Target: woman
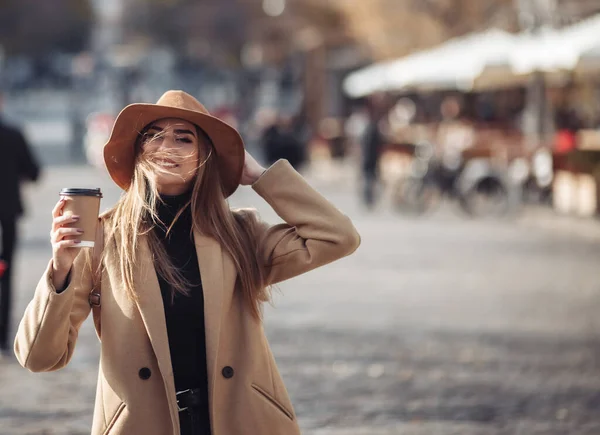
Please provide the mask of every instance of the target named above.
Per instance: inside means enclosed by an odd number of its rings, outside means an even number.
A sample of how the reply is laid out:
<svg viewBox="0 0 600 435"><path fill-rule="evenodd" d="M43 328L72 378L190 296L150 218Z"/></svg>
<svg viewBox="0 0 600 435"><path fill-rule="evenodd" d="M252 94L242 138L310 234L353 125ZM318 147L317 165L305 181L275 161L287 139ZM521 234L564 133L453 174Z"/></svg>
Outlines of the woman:
<svg viewBox="0 0 600 435"><path fill-rule="evenodd" d="M155 104L134 104L124 109L117 119L110 139L104 149L106 168L115 182L126 191L114 208L100 217L105 233L101 280L101 310L95 326L101 339L101 356L92 434L141 434L283 435L299 433L296 417L263 332L260 311L261 303L269 299L268 286L308 271L352 253L361 241L350 220L308 185L286 161L279 161L265 171L244 149L239 133L207 112L197 100L180 91L169 91ZM78 230L63 225L76 221L76 217L61 216L63 199L55 207L52 233L53 257L20 324L14 350L22 366L36 372L56 370L66 366L72 355L80 326L91 310L88 300L93 281L90 251L76 249ZM252 210L230 211L226 199L239 185L251 185L274 209L286 223L270 227L259 221Z"/></svg>

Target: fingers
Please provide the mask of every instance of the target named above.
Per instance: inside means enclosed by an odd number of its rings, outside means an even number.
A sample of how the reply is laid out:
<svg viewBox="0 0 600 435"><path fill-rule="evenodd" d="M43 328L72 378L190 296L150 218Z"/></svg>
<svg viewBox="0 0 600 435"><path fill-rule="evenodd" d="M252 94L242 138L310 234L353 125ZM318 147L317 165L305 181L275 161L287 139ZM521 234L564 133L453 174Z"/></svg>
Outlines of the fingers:
<svg viewBox="0 0 600 435"><path fill-rule="evenodd" d="M62 227L64 228L60 228L54 233L60 236L73 235L79 235L83 234L83 230L79 228L68 228Z"/></svg>
<svg viewBox="0 0 600 435"><path fill-rule="evenodd" d="M52 211L53 219L52 230L50 234L51 243L55 249L60 249L73 247L77 247L81 243L78 237L83 234L83 230L79 228L75 228L65 227L65 225L71 224L76 222L79 220L79 216L75 215L63 215L64 206L67 200L67 199L63 197L58 202Z"/></svg>
<svg viewBox="0 0 600 435"><path fill-rule="evenodd" d="M53 218L57 218L57 217L61 216L66 200L63 196L57 203L54 208L53 207L52 214Z"/></svg>
<svg viewBox="0 0 600 435"><path fill-rule="evenodd" d="M70 215L62 216L58 215L60 216L54 218L53 221L52 231L55 231L64 225L77 222L78 221L80 217L76 215Z"/></svg>
<svg viewBox="0 0 600 435"><path fill-rule="evenodd" d="M67 228L61 227L63 228L59 228L51 233L51 240L53 244L59 242L69 236L78 236L83 234L83 230L78 228Z"/></svg>
<svg viewBox="0 0 600 435"><path fill-rule="evenodd" d="M68 240L62 240L53 244L56 248L61 249L67 248L78 247L81 242L80 240L76 239L72 239Z"/></svg>

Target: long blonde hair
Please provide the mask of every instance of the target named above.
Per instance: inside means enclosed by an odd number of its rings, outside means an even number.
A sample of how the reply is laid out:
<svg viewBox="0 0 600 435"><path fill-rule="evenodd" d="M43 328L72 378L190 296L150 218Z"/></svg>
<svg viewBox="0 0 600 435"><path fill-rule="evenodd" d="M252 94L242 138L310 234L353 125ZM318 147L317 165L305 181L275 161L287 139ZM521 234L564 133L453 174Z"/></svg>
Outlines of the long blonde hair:
<svg viewBox="0 0 600 435"><path fill-rule="evenodd" d="M213 144L209 137L197 126L199 147L203 137L207 148L205 156L194 177L191 199L177 214L173 222L178 219L185 207L191 207L192 219L192 229L216 239L233 260L237 273L236 290L241 291L244 299L255 318L260 318L261 313L260 309L261 303L269 299L269 293L265 286L265 279L261 259L257 257L258 231L260 224L255 214L242 210L235 211L230 209L224 194ZM161 223L156 212L156 205L161 201L156 184L148 171L154 169L151 160L143 151L144 136L141 132L136 145L136 153L134 173L130 187L125 191L117 203L107 214L110 229L107 238L107 245L114 242L119 258L120 273L125 290L131 299L136 300L138 295L134 283L134 276L140 236L146 236L157 272L172 286L174 293L188 294L189 285L179 270L174 267L154 229Z"/></svg>

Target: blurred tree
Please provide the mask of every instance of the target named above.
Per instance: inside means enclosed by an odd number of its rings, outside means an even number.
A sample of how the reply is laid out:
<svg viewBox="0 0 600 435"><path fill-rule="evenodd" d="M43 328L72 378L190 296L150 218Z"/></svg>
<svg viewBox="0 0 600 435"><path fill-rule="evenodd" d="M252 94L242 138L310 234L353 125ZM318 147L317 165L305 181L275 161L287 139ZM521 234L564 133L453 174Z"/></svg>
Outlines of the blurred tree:
<svg viewBox="0 0 600 435"><path fill-rule="evenodd" d="M482 30L491 27L497 27L511 31L517 29L517 19L513 0L372 0L368 2L337 0L330 0L345 17L357 41L369 49L373 58L382 59L398 57L418 49L430 47L450 38L474 31Z"/></svg>
<svg viewBox="0 0 600 435"><path fill-rule="evenodd" d="M547 4L547 8L553 8L555 15L554 25L565 25L594 13L600 12L600 1L596 0L371 0L367 1L329 0L345 17L357 42L367 47L375 59L395 58L416 50L436 45L450 38L493 27L516 32L519 28L518 3L534 5Z"/></svg>
<svg viewBox="0 0 600 435"><path fill-rule="evenodd" d="M91 34L94 18L93 9L89 0L0 0L0 43L9 55L14 54L22 54L40 57L51 52L78 52L87 48Z"/></svg>
<svg viewBox="0 0 600 435"><path fill-rule="evenodd" d="M266 14L261 0L125 0L123 19L123 27L126 40L141 39L156 44L170 47L181 55L202 58L210 58L211 63L238 66L245 46L250 42L258 42L269 46L266 60L279 61L282 53L288 52L296 42L300 32L308 26L319 30L319 34L329 41L338 40L345 25L344 18L329 0L288 0L285 14L273 18Z"/></svg>
<svg viewBox="0 0 600 435"><path fill-rule="evenodd" d="M127 0L124 7L122 22L125 39L130 40L144 40L152 44L169 47L181 56L201 59L208 57L219 64L237 64L247 33L248 11L242 0L167 0Z"/></svg>
<svg viewBox="0 0 600 435"><path fill-rule="evenodd" d="M123 26L129 37L139 37L170 46L181 53L203 57L209 55L212 61L237 62L244 45L249 41L269 41L277 46L276 52L286 51L307 33L307 29L316 33L326 46L345 44L351 40L368 50L374 59L383 59L401 56L416 50L436 45L450 38L493 27L516 32L520 26L514 0L286 0L284 13L275 17L268 16L263 10L263 0L125 0ZM599 9L600 0L553 0L569 17Z"/></svg>

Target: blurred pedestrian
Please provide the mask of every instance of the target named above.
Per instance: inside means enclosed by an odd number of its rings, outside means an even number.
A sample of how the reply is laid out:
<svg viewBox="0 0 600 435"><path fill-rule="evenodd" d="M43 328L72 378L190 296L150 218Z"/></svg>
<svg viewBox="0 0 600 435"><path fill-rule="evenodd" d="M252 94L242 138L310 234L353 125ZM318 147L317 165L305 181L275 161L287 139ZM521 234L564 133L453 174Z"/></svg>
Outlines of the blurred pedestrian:
<svg viewBox="0 0 600 435"><path fill-rule="evenodd" d="M280 159L284 159L288 161L294 169L300 170L305 161L306 144L304 141L307 137L308 127L302 122L302 118L297 118L287 115L281 115L273 124L267 128L263 134L262 140L265 153L265 157L268 164L272 164Z"/></svg>
<svg viewBox="0 0 600 435"><path fill-rule="evenodd" d="M362 161L363 189L363 203L370 209L374 208L376 197L376 190L379 179L379 170L380 158L383 148L385 140L382 130L382 123L385 113L384 101L382 96L375 96L368 102L368 120L365 126L361 142L362 147Z"/></svg>
<svg viewBox="0 0 600 435"><path fill-rule="evenodd" d="M20 191L21 183L26 180L34 181L38 179L40 169L22 133L16 128L5 124L0 116L0 233L2 240L0 255L0 356L6 356L9 350L9 339L11 319L12 289L12 283L14 260L14 253L18 242L17 221L24 211ZM0 93L0 115L2 111L2 97Z"/></svg>
<svg viewBox="0 0 600 435"><path fill-rule="evenodd" d="M294 155L296 163L291 165L295 168L301 170L307 162L308 158L308 150L313 134L305 109L303 109L292 118L291 126L291 130L296 142L296 149Z"/></svg>
<svg viewBox="0 0 600 435"><path fill-rule="evenodd" d="M78 216L63 216L64 199L55 206L52 231L53 257L20 324L14 349L20 363L32 371L59 370L71 360L79 329L95 303L94 319L101 342L101 364L92 434L197 435L263 435L300 434L296 416L268 345L261 320L261 306L269 297L268 286L298 275L352 253L361 241L351 221L305 182L287 161L281 160L266 170L247 152L237 131L206 111L198 101L181 91L169 91L155 104L133 104L124 109L118 117L104 153L108 173L125 192L115 207L100 217L100 228L106 236L95 239L99 250L103 246L101 274L97 272L93 253L77 251L79 230L64 225L77 222ZM287 223L269 227L251 210L230 210L226 200L240 185L251 185Z"/></svg>
<svg viewBox="0 0 600 435"><path fill-rule="evenodd" d="M280 157L280 151L279 149L281 140L280 137L281 135L279 122L277 116L267 125L265 127L262 133L260 142L262 146L265 160L268 165L275 163Z"/></svg>

